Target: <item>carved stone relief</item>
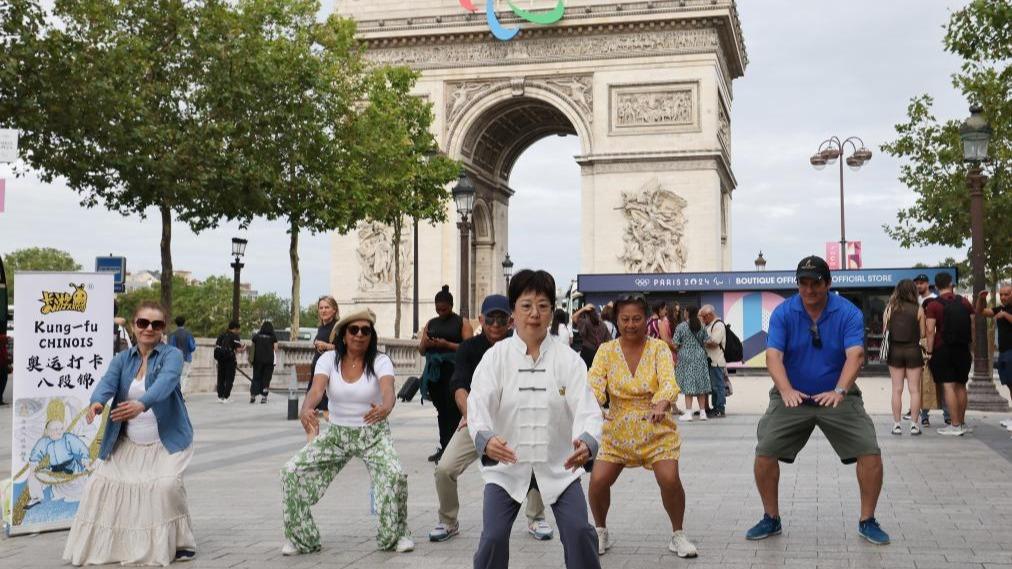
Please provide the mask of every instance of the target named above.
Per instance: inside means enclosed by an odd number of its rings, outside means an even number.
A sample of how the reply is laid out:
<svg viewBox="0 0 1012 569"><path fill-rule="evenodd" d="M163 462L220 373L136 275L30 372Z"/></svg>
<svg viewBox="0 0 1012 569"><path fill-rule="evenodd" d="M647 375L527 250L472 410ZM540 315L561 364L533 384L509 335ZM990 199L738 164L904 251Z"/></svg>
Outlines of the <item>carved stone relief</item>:
<svg viewBox="0 0 1012 569"><path fill-rule="evenodd" d="M718 136L720 140L724 145L729 154L731 141L730 136L730 127L728 114L722 101L718 97L718 102L717 106L718 112Z"/></svg>
<svg viewBox="0 0 1012 569"><path fill-rule="evenodd" d="M624 237L624 250L619 256L627 272L636 273L678 272L684 270L687 262L687 250L684 244L687 219L685 213L687 201L672 191L663 188L658 179L653 178L636 192L622 192L622 209L626 222Z"/></svg>
<svg viewBox="0 0 1012 569"><path fill-rule="evenodd" d="M698 84L694 82L680 83L611 86L610 112L612 133L684 132L699 129Z"/></svg>
<svg viewBox="0 0 1012 569"><path fill-rule="evenodd" d="M462 81L464 82L448 83L446 87L446 124L452 123L462 112L469 104L475 100L482 94L490 91L495 84L493 81Z"/></svg>
<svg viewBox="0 0 1012 569"><path fill-rule="evenodd" d="M360 267L359 290L363 292L385 292L394 290L394 278L395 272L393 238L393 227L367 220L359 225L358 234L359 245L357 251ZM413 267L412 242L404 237L402 232L400 252L401 291L410 288Z"/></svg>
<svg viewBox="0 0 1012 569"><path fill-rule="evenodd" d="M554 87L563 93L565 97L573 103L584 115L589 123L591 122L593 105L593 81L591 76L575 76L545 79L544 83Z"/></svg>

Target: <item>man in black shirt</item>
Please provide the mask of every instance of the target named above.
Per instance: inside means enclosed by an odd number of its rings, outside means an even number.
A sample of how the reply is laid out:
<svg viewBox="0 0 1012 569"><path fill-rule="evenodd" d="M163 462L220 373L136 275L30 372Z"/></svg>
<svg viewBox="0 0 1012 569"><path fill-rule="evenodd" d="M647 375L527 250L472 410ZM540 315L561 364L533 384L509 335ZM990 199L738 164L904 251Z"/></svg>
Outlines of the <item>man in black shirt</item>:
<svg viewBox="0 0 1012 569"><path fill-rule="evenodd" d="M439 522L429 534L430 541L437 542L446 541L459 533L459 523L457 517L459 510L459 499L457 489L457 479L478 457L474 444L467 430L467 399L470 392L473 373L484 355L492 346L509 335L511 326L511 313L508 299L502 295L490 295L483 301L479 320L482 325L482 333L462 342L457 349L454 373L449 386L454 400L462 416L456 431L446 446L435 470L436 487L439 504ZM543 540L551 539L554 529L545 521L543 501L537 489L531 489L527 497L528 532L536 539Z"/></svg>
<svg viewBox="0 0 1012 569"><path fill-rule="evenodd" d="M228 403L234 382L237 368L237 360L236 353L245 350L240 338L240 324L234 320L229 322L227 331L223 333L217 338L214 351L214 357L217 362L217 382L216 386L219 403Z"/></svg>
<svg viewBox="0 0 1012 569"><path fill-rule="evenodd" d="M998 353L997 364L1000 382L1012 389L1012 284L1005 283L999 289L999 299L1001 304L994 308L986 307L988 291L981 291L976 303L976 312L978 316L995 318L998 347ZM1012 433L1012 418L1001 422L1001 424Z"/></svg>

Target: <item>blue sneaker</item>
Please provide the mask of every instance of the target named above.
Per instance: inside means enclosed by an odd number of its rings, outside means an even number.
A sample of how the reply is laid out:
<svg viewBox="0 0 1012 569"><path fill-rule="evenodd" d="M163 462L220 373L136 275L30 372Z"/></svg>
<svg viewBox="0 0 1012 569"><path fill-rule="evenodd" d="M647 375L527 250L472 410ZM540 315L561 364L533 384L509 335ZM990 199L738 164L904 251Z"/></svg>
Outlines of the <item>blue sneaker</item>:
<svg viewBox="0 0 1012 569"><path fill-rule="evenodd" d="M763 518L745 534L748 540L761 540L771 536L781 534L782 530L781 520L779 516L775 518L764 513Z"/></svg>
<svg viewBox="0 0 1012 569"><path fill-rule="evenodd" d="M871 543L878 545L890 544L890 538L888 534L881 529L879 523L872 517L860 522L858 529L859 535Z"/></svg>

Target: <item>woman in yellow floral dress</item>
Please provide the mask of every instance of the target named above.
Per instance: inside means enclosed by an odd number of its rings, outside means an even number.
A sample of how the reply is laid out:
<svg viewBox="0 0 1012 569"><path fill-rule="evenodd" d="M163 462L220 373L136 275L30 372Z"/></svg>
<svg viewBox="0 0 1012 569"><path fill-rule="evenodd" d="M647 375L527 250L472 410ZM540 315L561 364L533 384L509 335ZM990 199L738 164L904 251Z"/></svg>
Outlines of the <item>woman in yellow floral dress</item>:
<svg viewBox="0 0 1012 569"><path fill-rule="evenodd" d="M615 303L620 339L603 343L598 350L589 373L589 382L600 404L609 404L604 425L601 447L591 473L589 501L598 536L599 554L603 555L611 545L606 519L610 504L610 489L624 468L642 466L653 471L661 492L662 501L670 519L673 532L668 547L680 557L697 557L696 549L686 536L682 526L685 506L685 496L678 472L680 437L670 409L679 392L674 373L670 350L664 341L647 337L648 306L641 294L620 297Z"/></svg>

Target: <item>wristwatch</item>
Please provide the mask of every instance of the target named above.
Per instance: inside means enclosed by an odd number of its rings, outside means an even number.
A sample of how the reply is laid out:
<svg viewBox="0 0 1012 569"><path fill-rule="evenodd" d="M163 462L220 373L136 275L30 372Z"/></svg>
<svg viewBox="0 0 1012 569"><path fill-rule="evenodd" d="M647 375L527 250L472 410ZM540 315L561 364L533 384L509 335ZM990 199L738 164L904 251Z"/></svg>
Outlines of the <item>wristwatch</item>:
<svg viewBox="0 0 1012 569"><path fill-rule="evenodd" d="M834 392L843 396L847 395L847 390L841 387L836 387L835 389L834 387Z"/></svg>

